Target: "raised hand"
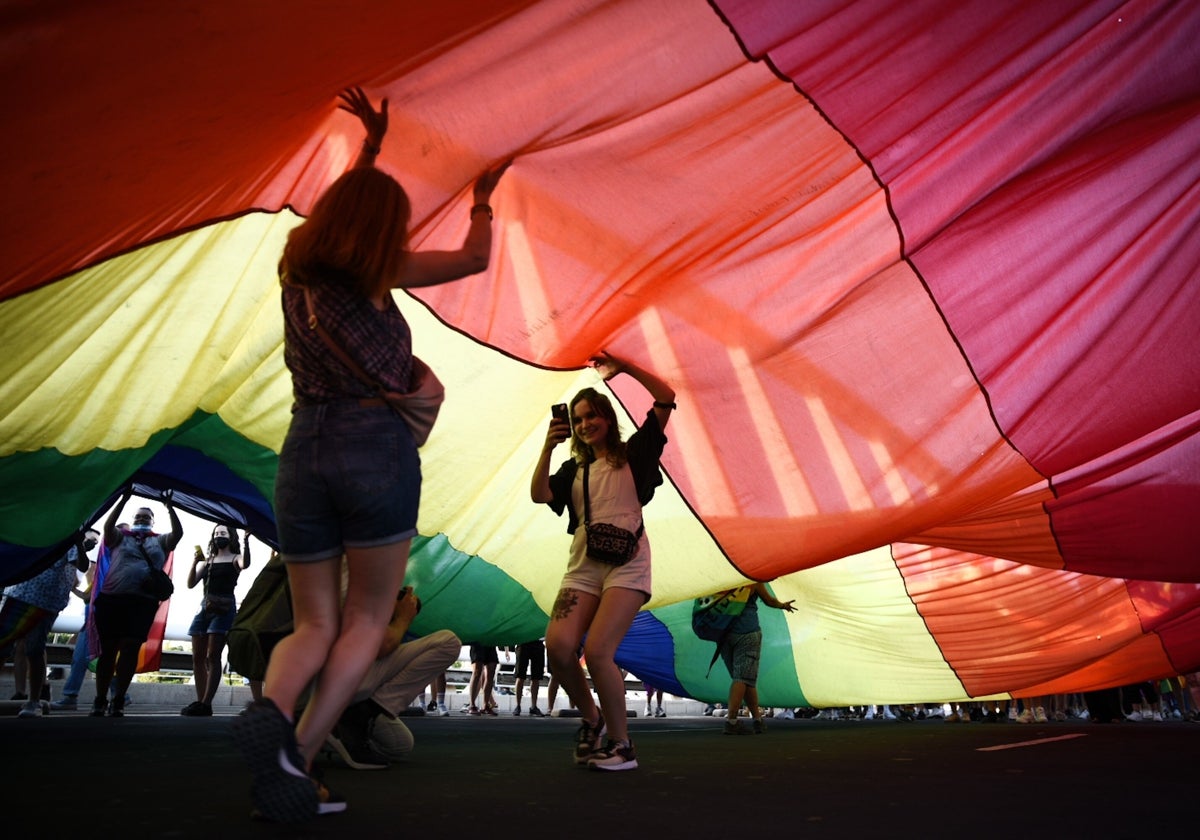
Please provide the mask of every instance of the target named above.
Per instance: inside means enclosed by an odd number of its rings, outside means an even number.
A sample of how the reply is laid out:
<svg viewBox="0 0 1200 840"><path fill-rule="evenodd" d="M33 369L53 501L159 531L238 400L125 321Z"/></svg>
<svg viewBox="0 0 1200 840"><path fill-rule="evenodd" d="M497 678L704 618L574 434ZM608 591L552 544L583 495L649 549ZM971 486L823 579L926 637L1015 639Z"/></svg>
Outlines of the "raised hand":
<svg viewBox="0 0 1200 840"><path fill-rule="evenodd" d="M498 166L485 172L476 180L473 190L474 203L479 204L488 204L492 194L500 178L512 163L511 158Z"/></svg>
<svg viewBox="0 0 1200 840"><path fill-rule="evenodd" d="M338 97L343 101L338 107L358 117L362 123L366 132L366 144L378 150L388 129L388 98L381 99L380 109L376 112L367 96L360 87L355 86L342 91Z"/></svg>
<svg viewBox="0 0 1200 840"><path fill-rule="evenodd" d="M625 369L626 365L624 361L612 355L606 350L601 350L589 358L589 362L605 381L609 380Z"/></svg>

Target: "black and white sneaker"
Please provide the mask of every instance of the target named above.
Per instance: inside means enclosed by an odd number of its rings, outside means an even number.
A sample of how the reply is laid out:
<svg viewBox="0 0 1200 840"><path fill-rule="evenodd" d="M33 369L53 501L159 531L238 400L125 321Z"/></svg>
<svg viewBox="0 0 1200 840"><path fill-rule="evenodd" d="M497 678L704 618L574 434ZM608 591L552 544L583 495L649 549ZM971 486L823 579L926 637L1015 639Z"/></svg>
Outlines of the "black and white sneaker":
<svg viewBox="0 0 1200 840"><path fill-rule="evenodd" d="M317 795L317 815L326 815L345 812L348 806L346 800L341 796L332 792L321 782L313 780Z"/></svg>
<svg viewBox="0 0 1200 840"><path fill-rule="evenodd" d="M609 740L604 748L595 752L588 762L588 767L594 770L615 771L630 770L638 768L636 752L631 741L619 741Z"/></svg>
<svg viewBox="0 0 1200 840"><path fill-rule="evenodd" d="M578 765L587 765L591 757L600 747L607 732L605 721L601 711L595 726L584 721L577 731L575 753L575 760Z"/></svg>

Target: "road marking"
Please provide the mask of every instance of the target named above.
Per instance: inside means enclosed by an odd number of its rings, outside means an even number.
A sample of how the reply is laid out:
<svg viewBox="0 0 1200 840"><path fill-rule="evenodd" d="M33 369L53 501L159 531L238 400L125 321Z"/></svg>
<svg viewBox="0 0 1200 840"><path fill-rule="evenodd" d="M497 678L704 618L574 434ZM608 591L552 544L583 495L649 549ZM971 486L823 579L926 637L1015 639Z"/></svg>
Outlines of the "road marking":
<svg viewBox="0 0 1200 840"><path fill-rule="evenodd" d="M995 751L1026 747L1059 741L1071 740L1077 738L1086 737L1085 733L1073 734L1013 743L982 748L978 748L977 751Z"/></svg>

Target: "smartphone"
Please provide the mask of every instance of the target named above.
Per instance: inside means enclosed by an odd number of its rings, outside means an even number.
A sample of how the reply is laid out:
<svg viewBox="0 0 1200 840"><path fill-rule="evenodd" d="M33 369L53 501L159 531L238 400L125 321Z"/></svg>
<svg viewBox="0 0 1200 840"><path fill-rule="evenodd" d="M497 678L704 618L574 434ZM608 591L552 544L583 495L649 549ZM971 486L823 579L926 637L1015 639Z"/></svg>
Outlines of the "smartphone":
<svg viewBox="0 0 1200 840"><path fill-rule="evenodd" d="M553 419L561 421L570 425L570 419L566 402L552 405L552 415Z"/></svg>

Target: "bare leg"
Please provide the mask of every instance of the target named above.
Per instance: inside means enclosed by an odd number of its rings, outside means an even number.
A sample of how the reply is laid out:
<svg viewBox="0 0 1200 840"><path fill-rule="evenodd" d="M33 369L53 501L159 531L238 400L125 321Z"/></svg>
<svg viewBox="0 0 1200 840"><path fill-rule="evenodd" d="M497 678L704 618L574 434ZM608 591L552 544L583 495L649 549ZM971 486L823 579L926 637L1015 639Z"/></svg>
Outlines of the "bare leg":
<svg viewBox="0 0 1200 840"><path fill-rule="evenodd" d="M204 634L191 635L192 657L195 688L198 701L203 701L207 692L207 683L208 677L207 658L208 636Z"/></svg>
<svg viewBox="0 0 1200 840"><path fill-rule="evenodd" d="M388 546L348 549L346 555L349 568L349 583L346 599L341 611L340 628L319 672L313 694L297 726L296 735L300 749L310 765L357 689L368 669L375 660L393 612L396 597L402 585L409 553L410 540ZM293 602L297 601L296 588L293 584ZM336 598L341 586L333 590Z"/></svg>
<svg viewBox="0 0 1200 840"><path fill-rule="evenodd" d="M472 673L470 678L468 687L469 691L469 708L473 709L477 708L477 699L483 680L483 666L479 663L472 663Z"/></svg>
<svg viewBox="0 0 1200 840"><path fill-rule="evenodd" d="M498 666L494 663L490 663L485 666L483 695L485 706L494 710L497 708L497 702L494 692L495 678L496 671Z"/></svg>
<svg viewBox="0 0 1200 840"><path fill-rule="evenodd" d="M210 707L221 683L222 667L222 655L225 645L226 636L222 634L209 634L207 645L207 657L204 670L206 674L205 684L206 688L201 700Z"/></svg>
<svg viewBox="0 0 1200 840"><path fill-rule="evenodd" d="M272 651L262 689L263 697L272 701L289 720L294 719L297 701L321 668L338 633L340 622L340 557L317 563L290 565L287 569L294 607L294 632L281 640Z"/></svg>
<svg viewBox="0 0 1200 840"><path fill-rule="evenodd" d="M762 715L758 701L757 688L753 687L747 686L745 692L745 701L754 720L761 720Z"/></svg>
<svg viewBox="0 0 1200 840"><path fill-rule="evenodd" d="M579 658L579 646L585 631L599 607L599 600L595 595L564 587L560 592L553 607L546 635L547 656L550 661L554 680L565 691L573 705L578 708L584 721L588 723L596 723L599 711L589 689Z"/></svg>
<svg viewBox="0 0 1200 840"><path fill-rule="evenodd" d="M589 626L585 646L585 658L604 713L610 739L627 742L628 734L625 680L614 659L617 647L628 631L636 614L647 599L643 593L632 589L612 588L602 594L598 608Z"/></svg>
<svg viewBox="0 0 1200 840"><path fill-rule="evenodd" d="M731 685L728 700L728 706L726 712L727 719L732 720L736 720L738 716L747 691L747 687L745 683L738 681L734 681Z"/></svg>

